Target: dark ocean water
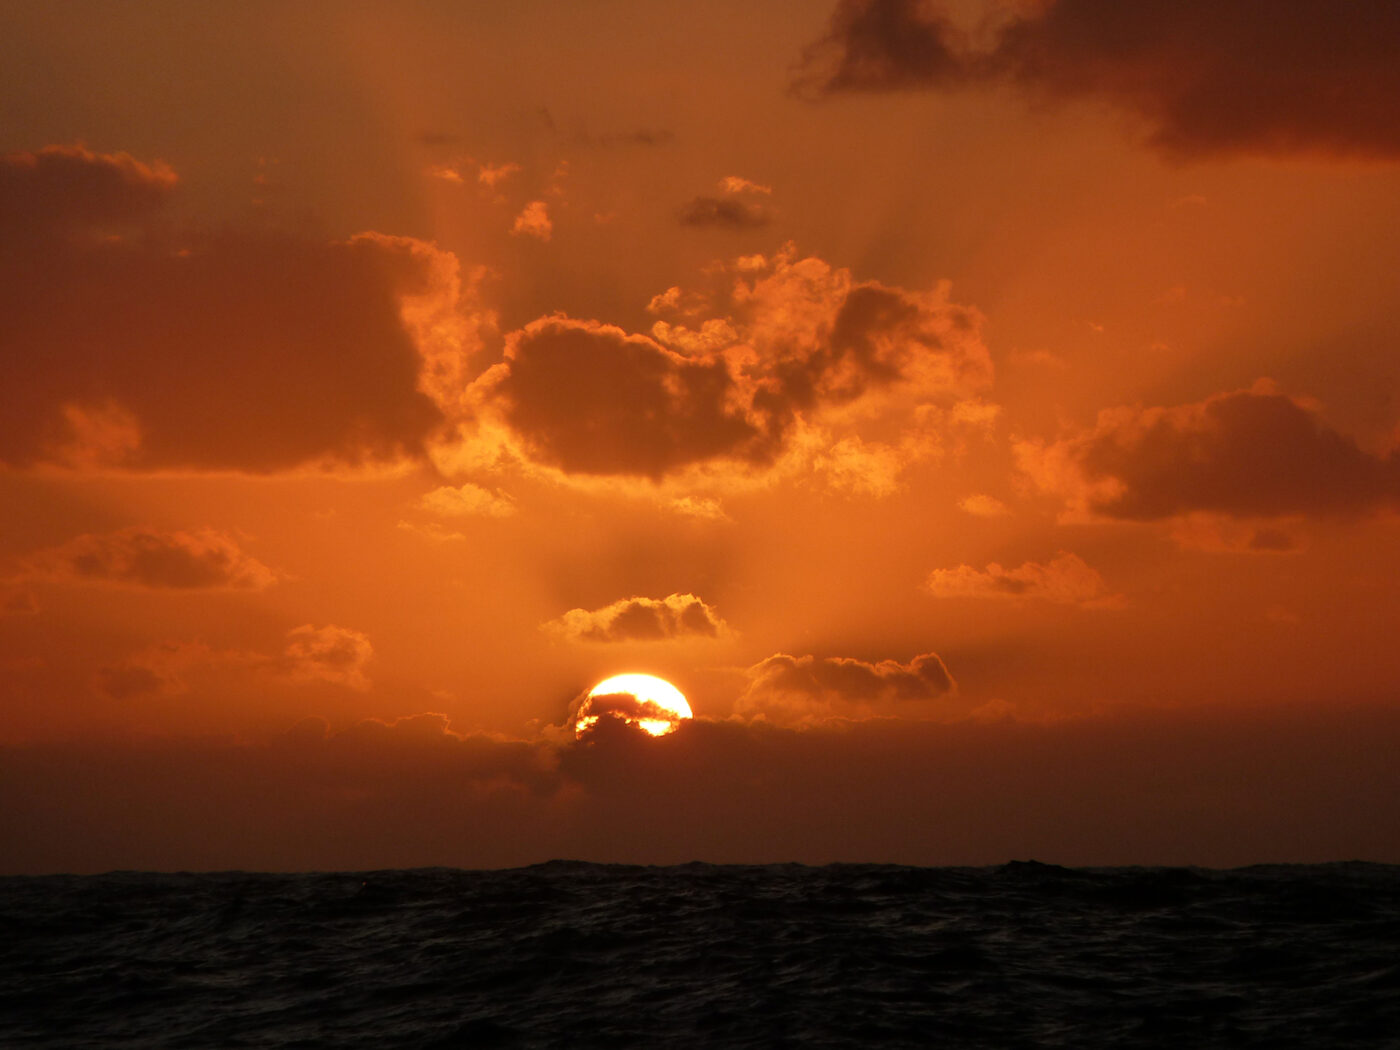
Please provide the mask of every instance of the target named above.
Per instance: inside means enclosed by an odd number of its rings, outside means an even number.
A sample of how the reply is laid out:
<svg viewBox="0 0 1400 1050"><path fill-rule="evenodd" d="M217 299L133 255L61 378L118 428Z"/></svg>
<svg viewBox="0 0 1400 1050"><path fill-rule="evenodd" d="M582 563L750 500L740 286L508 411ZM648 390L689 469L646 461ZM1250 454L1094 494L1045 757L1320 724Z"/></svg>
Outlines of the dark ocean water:
<svg viewBox="0 0 1400 1050"><path fill-rule="evenodd" d="M1030 863L979 869L844 865L630 867L560 862L510 871L415 870L346 874L115 874L0 878L0 1047L297 1047L414 1048L556 1046L1342 1047L1400 1047L1400 868L1366 864L1256 867L1223 872L1195 869L1065 869Z"/></svg>

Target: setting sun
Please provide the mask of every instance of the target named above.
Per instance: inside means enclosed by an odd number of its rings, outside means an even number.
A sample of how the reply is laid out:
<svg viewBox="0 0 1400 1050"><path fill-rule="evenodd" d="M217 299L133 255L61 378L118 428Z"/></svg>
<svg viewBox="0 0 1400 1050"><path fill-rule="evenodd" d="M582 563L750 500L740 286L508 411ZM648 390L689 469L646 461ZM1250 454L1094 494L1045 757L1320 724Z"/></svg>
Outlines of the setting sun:
<svg viewBox="0 0 1400 1050"><path fill-rule="evenodd" d="M692 711L685 697L674 685L656 676L636 673L628 673L610 677L593 687L579 709L575 724L576 733L580 735L598 722L600 717L610 715L637 726L652 736L660 736L675 731L681 721L692 717Z"/></svg>

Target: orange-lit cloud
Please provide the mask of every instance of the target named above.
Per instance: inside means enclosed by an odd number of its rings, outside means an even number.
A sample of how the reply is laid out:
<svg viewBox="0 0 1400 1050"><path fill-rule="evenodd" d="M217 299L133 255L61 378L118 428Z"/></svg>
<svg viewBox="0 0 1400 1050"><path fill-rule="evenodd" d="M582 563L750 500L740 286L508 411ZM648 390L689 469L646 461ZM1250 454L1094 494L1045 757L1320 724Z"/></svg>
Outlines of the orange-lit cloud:
<svg viewBox="0 0 1400 1050"><path fill-rule="evenodd" d="M965 512L974 516L988 518L1004 516L1009 513L1007 506L999 499L983 493L974 493L962 498L958 502L958 507Z"/></svg>
<svg viewBox="0 0 1400 1050"><path fill-rule="evenodd" d="M1101 412L1095 427L1049 443L1021 442L1015 447L1019 465L1040 489L1061 498L1073 514L1149 522L1202 511L1244 518L1295 515L1358 514L1400 504L1400 455L1376 456L1361 449L1352 439L1326 425L1314 409L1280 393L1264 382L1249 390L1216 395L1201 402L1171 407L1109 409Z"/></svg>
<svg viewBox="0 0 1400 1050"><path fill-rule="evenodd" d="M543 626L545 630L567 641L605 643L629 641L653 641L716 638L729 633L728 626L709 605L693 594L672 594L660 599L634 597L621 599L596 610L573 609Z"/></svg>
<svg viewBox="0 0 1400 1050"><path fill-rule="evenodd" d="M1092 607L1110 607L1121 603L1121 597L1112 594L1099 573L1074 554L1062 551L1046 563L1026 562L1013 570L991 562L984 571L963 564L952 569L938 569L931 572L925 585L929 593L938 598L977 598L1034 599Z"/></svg>
<svg viewBox="0 0 1400 1050"><path fill-rule="evenodd" d="M528 203L516 218L511 229L511 234L528 236L544 241L550 241L553 230L553 224L549 216L547 202L536 200Z"/></svg>
<svg viewBox="0 0 1400 1050"><path fill-rule="evenodd" d="M747 719L760 718L778 725L798 725L838 718L896 714L919 717L919 705L946 697L956 691L956 684L940 657L934 653L919 654L905 664L889 659L873 663L851 658L836 657L794 656L778 653L747 669L748 686L735 703L735 715Z"/></svg>
<svg viewBox="0 0 1400 1050"><path fill-rule="evenodd" d="M695 197L680 209L678 216L681 225L696 227L725 228L734 230L755 229L768 225L772 219L771 208L760 198L772 195L772 188L737 176L727 176L719 181L721 196L700 195Z"/></svg>
<svg viewBox="0 0 1400 1050"><path fill-rule="evenodd" d="M790 246L772 257L744 257L725 272L730 282L699 301L710 315L695 325L699 308L675 288L650 300L649 311L679 314L687 323L655 322L650 338L594 321L555 316L538 320L507 336L504 362L486 371L472 389L480 432L505 445L484 460L508 451L519 459L573 475L628 476L656 481L692 467L719 466L755 478L776 467L825 473L834 488L884 495L894 490L902 467L939 451L939 428L986 429L997 416L998 407L975 399L992 381L992 368L976 310L949 302L946 286L922 293L853 279L850 272L813 257L799 258ZM903 422L900 439L871 441L860 433L863 421Z"/></svg>
<svg viewBox="0 0 1400 1050"><path fill-rule="evenodd" d="M370 688L365 668L373 655L373 648L368 638L362 632L334 625L319 627L308 624L290 630L284 654L285 672L297 680L318 680L362 690Z"/></svg>
<svg viewBox="0 0 1400 1050"><path fill-rule="evenodd" d="M467 517L472 516L507 517L516 513L517 507L513 499L506 494L468 483L458 486L444 486L431 491L422 498L420 505L424 510L447 517Z"/></svg>
<svg viewBox="0 0 1400 1050"><path fill-rule="evenodd" d="M138 222L163 199L174 177L119 155L111 158L74 149L40 153L33 162L0 162L0 244L16 247L16 231L35 234L22 251L0 250L0 353L29 363L8 379L9 407L0 423L0 462L21 467L49 461L75 467L228 469L263 472L328 461L359 463L416 454L443 416L420 386L423 356L402 304L423 301L444 273L430 248L408 239L368 236L332 243L285 237L228 233L175 236L153 223L119 239L75 239L54 231L95 230L106 216Z"/></svg>
<svg viewBox="0 0 1400 1050"><path fill-rule="evenodd" d="M84 534L62 545L34 553L25 559L28 573L39 578L70 583L114 584L167 589L262 589L276 581L276 572L243 551L235 539L214 529L165 532L145 527L131 527L109 534Z"/></svg>
<svg viewBox="0 0 1400 1050"><path fill-rule="evenodd" d="M125 153L97 154L83 146L52 146L31 152L15 152L0 156L0 255L7 248L30 247L29 240L102 230L142 218L167 202L179 179L165 162L144 163Z"/></svg>
<svg viewBox="0 0 1400 1050"><path fill-rule="evenodd" d="M1175 155L1322 153L1394 158L1400 155L1400 73L1393 59L1393 43L1400 35L1400 10L1385 0L1338 6L1318 1L1219 3L1208 0L1156 0L1127 4L1111 0L1059 0L993 9L985 25L969 25L946 8L916 0L840 0L824 37L806 49L795 87L810 96L835 92L957 88L979 83L1010 82L1034 98L1104 100L1135 114L1146 124L1152 145Z"/></svg>
<svg viewBox="0 0 1400 1050"><path fill-rule="evenodd" d="M552 318L534 322L509 339L505 364L494 377L493 393L503 407L505 421L522 441L531 458L571 473L636 475L654 478L696 461L719 456L758 458L765 450L761 434L738 404L735 381L722 359L696 360L670 351L648 338L598 323Z"/></svg>

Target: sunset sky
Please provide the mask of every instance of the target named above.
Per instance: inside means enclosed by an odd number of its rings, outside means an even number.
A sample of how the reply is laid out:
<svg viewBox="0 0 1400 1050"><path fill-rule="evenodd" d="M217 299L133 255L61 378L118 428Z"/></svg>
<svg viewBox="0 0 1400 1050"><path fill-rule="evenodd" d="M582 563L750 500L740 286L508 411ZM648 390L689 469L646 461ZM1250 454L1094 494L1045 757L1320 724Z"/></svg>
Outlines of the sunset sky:
<svg viewBox="0 0 1400 1050"><path fill-rule="evenodd" d="M0 2L0 869L498 867L563 857L627 862L1194 863L1400 859L1400 6L1386 0L840 0L405 2ZM569 714L592 684L624 671L661 675L687 696L695 718L657 739L609 717L576 740Z"/></svg>

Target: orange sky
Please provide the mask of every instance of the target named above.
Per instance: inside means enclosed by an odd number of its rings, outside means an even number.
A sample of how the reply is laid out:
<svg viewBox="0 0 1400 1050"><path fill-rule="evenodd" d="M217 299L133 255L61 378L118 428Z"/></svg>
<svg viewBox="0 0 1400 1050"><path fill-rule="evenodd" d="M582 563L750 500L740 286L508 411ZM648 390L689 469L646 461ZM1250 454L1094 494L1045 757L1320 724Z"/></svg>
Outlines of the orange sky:
<svg viewBox="0 0 1400 1050"><path fill-rule="evenodd" d="M1310 1L888 0L470 5L428 1L354 4L7 3L0 45L0 494L0 839L9 871L517 864L563 856L602 860L1205 863L1365 858L1399 863L1400 505L1400 13L1391 3ZM575 742L569 707L598 680L627 670L661 674L685 692L697 718L662 740L611 724Z"/></svg>

